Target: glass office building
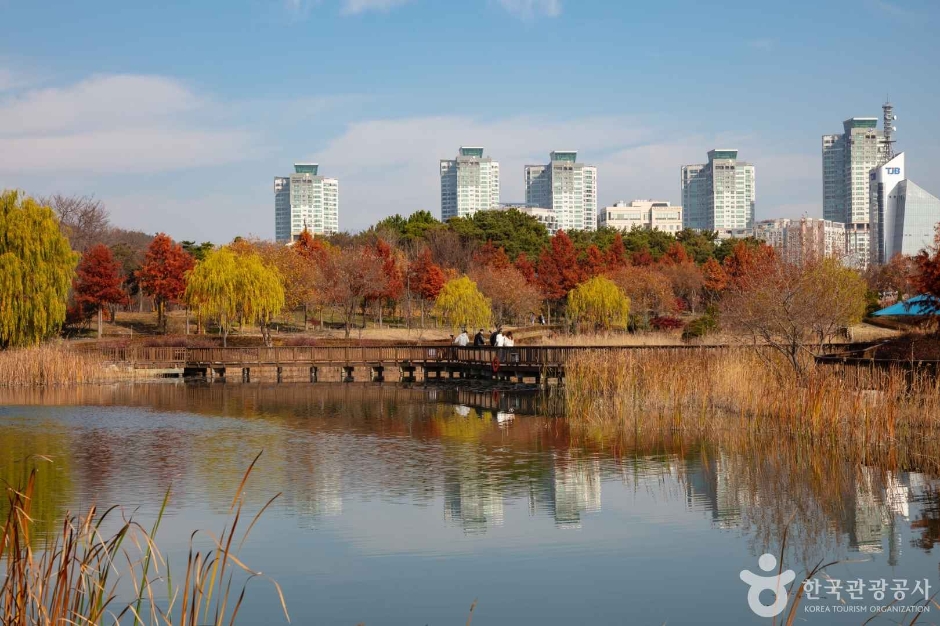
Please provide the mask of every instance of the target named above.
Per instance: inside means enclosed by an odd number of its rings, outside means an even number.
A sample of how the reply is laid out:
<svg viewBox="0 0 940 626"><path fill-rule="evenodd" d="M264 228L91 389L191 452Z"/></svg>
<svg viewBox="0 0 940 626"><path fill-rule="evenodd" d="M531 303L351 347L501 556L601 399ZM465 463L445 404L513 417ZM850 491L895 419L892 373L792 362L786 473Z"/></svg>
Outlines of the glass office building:
<svg viewBox="0 0 940 626"><path fill-rule="evenodd" d="M936 227L940 219L940 200L922 188L906 178L906 166L903 152L870 173L871 196L870 201L870 215L872 234L871 259L874 264L884 264L897 254L912 256L933 245Z"/></svg>

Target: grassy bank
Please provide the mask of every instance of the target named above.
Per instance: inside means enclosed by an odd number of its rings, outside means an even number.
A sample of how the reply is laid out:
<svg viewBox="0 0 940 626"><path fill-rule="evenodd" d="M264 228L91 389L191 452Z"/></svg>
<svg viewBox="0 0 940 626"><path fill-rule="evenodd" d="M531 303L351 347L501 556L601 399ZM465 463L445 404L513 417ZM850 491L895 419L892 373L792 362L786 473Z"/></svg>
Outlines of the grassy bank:
<svg viewBox="0 0 940 626"><path fill-rule="evenodd" d="M769 354L739 349L703 351L638 351L619 353L586 353L569 362L566 374L566 402L571 419L583 429L596 432L618 430L637 436L671 432L721 442L748 441L759 437L766 442L768 435L812 442L817 450L838 453L849 459L871 460L879 456L902 454L922 469L940 470L940 384L934 377L891 371L858 380L833 369L815 368L803 385Z"/></svg>
<svg viewBox="0 0 940 626"><path fill-rule="evenodd" d="M0 351L0 387L29 386L52 386L87 383L100 383L134 379L136 375L134 371L105 363L101 356L93 352L80 352L72 349L65 344L59 343L38 346L33 348L13 349Z"/></svg>

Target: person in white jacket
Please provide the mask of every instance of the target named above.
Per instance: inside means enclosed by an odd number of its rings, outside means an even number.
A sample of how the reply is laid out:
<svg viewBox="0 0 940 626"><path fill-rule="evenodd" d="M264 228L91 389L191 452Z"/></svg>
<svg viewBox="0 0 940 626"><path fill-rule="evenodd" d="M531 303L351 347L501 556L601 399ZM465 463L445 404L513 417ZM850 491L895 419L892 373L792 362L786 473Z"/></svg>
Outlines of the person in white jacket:
<svg viewBox="0 0 940 626"><path fill-rule="evenodd" d="M506 338L502 331L503 330L498 330L496 338L496 347L505 347L505 340Z"/></svg>
<svg viewBox="0 0 940 626"><path fill-rule="evenodd" d="M469 342L469 337L466 329L463 329L461 333L454 339L453 344L460 347L466 347Z"/></svg>

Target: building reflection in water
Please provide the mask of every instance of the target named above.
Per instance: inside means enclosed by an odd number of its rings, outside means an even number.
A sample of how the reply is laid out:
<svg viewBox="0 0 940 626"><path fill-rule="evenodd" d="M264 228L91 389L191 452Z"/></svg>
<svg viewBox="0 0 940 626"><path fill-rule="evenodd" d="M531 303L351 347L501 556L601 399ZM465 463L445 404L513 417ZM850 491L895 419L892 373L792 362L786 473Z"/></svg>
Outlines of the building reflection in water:
<svg viewBox="0 0 940 626"><path fill-rule="evenodd" d="M19 457L38 452L59 459L61 479L49 487L48 510L61 512L66 506L142 493L157 502L171 482L181 501L227 509L229 492L259 448L266 453L255 474L261 487L247 495L263 505L273 489L285 491L280 505L303 526L316 527L319 520L347 515L356 498L442 506L444 522L475 536L504 524L510 502L527 501L531 516L548 516L560 529L579 528L602 507L602 482L618 475L626 488L650 490L656 499L683 503L688 510L703 512L717 529L736 529L752 538L756 549L771 548L794 519L790 542L814 547L833 540L853 551L870 554L885 553L890 565L900 562L906 527L921 533L910 545L928 551L940 540L940 505L936 483L919 473L853 465L837 458L800 459L782 446L757 453L703 443L663 439L621 442L615 454L607 442L576 438L568 421L545 416L549 410L540 394L517 395L470 389L360 385L231 385L193 386L164 385L19 392L1 404L9 406L32 404L49 426L25 431L22 422L0 423L0 441ZM54 416L50 405L121 406L113 415L71 421ZM23 467L10 461L0 478L16 482ZM174 422L171 412L182 412L183 418ZM137 405L145 411L123 410Z"/></svg>

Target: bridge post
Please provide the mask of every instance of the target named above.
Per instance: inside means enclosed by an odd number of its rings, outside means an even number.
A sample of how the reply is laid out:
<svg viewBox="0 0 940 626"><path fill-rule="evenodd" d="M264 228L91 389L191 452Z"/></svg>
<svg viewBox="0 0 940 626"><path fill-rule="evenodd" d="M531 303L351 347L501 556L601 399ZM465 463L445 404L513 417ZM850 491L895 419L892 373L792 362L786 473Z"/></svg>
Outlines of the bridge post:
<svg viewBox="0 0 940 626"><path fill-rule="evenodd" d="M216 368L213 368L213 372L214 372L216 376L224 381L225 379L226 372L226 368L224 367L220 367Z"/></svg>
<svg viewBox="0 0 940 626"><path fill-rule="evenodd" d="M311 366L309 371L310 381L312 383L316 383L318 380L318 368L315 366Z"/></svg>
<svg viewBox="0 0 940 626"><path fill-rule="evenodd" d="M370 366L370 380L373 382L384 382L384 367L380 365L376 366Z"/></svg>
<svg viewBox="0 0 940 626"><path fill-rule="evenodd" d="M354 382L354 366L343 366L342 369L343 374L342 375L342 382Z"/></svg>
<svg viewBox="0 0 940 626"><path fill-rule="evenodd" d="M246 382L250 382L250 368L244 367L246 368L242 368L242 381L248 383Z"/></svg>
<svg viewBox="0 0 940 626"><path fill-rule="evenodd" d="M282 377L283 369L281 366L277 366L276 371L277 378L277 382L280 383L282 382Z"/></svg>
<svg viewBox="0 0 940 626"><path fill-rule="evenodd" d="M399 367L400 371L400 382L416 382L416 378L415 374L416 368L412 365L403 365Z"/></svg>

